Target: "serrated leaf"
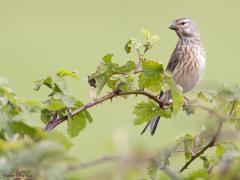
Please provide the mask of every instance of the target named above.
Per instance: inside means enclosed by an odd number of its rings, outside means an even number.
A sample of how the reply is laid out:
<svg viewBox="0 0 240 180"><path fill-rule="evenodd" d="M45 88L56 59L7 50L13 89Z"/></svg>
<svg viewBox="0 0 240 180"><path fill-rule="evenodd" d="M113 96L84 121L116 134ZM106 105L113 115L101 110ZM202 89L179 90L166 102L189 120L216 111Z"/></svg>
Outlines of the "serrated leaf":
<svg viewBox="0 0 240 180"><path fill-rule="evenodd" d="M72 119L69 119L67 122L67 127L68 125L67 131L70 137L75 137L79 135L80 131L84 129L86 126L87 121L83 113L80 113L72 117Z"/></svg>
<svg viewBox="0 0 240 180"><path fill-rule="evenodd" d="M152 76L147 76L143 74L140 74L138 78L139 87L140 89L144 89L146 88L153 92L159 92L161 90L162 84L162 82L161 84L163 78L158 76L153 77L155 76L150 77Z"/></svg>
<svg viewBox="0 0 240 180"><path fill-rule="evenodd" d="M129 90L133 89L134 85L133 79L134 80L131 76L116 75L114 76L110 79L108 80L107 85L107 86L113 90L119 89L123 91Z"/></svg>
<svg viewBox="0 0 240 180"><path fill-rule="evenodd" d="M157 116L165 117L166 118L170 118L172 114L171 110L168 109L164 110L160 109L160 108L156 103L151 101L147 102L141 101L143 102L138 103L134 108L134 109L133 113L137 116L134 122L135 122L136 125L143 124L141 123L147 122L154 119Z"/></svg>
<svg viewBox="0 0 240 180"><path fill-rule="evenodd" d="M161 90L162 82L163 79L162 74L164 70L163 69L163 65L158 62L150 60L143 60L142 63L142 72L139 76L139 80L138 81L140 90L141 89L147 88L153 92L158 92Z"/></svg>
<svg viewBox="0 0 240 180"><path fill-rule="evenodd" d="M63 69L65 68L61 69L56 73L58 77L59 76L61 78L66 77L64 76L68 76L76 79L80 78L78 76L78 73L75 71L71 71L67 69Z"/></svg>
<svg viewBox="0 0 240 180"><path fill-rule="evenodd" d="M164 71L163 66L162 64L156 61L150 60L143 60L142 63L142 69L144 73L145 74L149 76L159 76Z"/></svg>
<svg viewBox="0 0 240 180"><path fill-rule="evenodd" d="M57 99L50 99L46 101L45 104L47 105L44 107L50 111L57 111L62 109L66 107L65 106L63 102L61 100Z"/></svg>
<svg viewBox="0 0 240 180"><path fill-rule="evenodd" d="M119 67L114 68L114 72L121 73L125 73L133 71L135 68L136 70L136 66L135 62L131 61L127 61L127 63L126 64Z"/></svg>

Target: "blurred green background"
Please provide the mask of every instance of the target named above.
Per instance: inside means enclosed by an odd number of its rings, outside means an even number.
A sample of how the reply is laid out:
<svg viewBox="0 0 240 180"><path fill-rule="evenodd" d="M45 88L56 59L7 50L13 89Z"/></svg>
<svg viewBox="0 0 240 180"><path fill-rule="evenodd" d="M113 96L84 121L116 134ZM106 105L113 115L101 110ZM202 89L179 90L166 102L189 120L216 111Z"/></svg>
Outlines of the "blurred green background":
<svg viewBox="0 0 240 180"><path fill-rule="evenodd" d="M139 37L141 28L149 29L154 34L159 34L160 40L147 56L160 61L166 65L177 40L177 36L167 28L174 19L179 16L189 16L197 22L205 45L208 59L205 76L193 93L203 89L215 87L222 83L233 85L240 82L239 75L240 56L239 52L240 32L239 10L240 0L210 0L193 1L189 0L173 1L153 0L149 1L133 0L129 1L125 0L118 1L110 0L70 0L66 1L52 0L44 0L38 1L30 0L18 1L10 0L6 1L0 0L0 75L8 79L10 84L19 96L26 98L43 98L47 91L39 92L33 92L33 82L64 67L73 70L78 70L81 77L79 81L70 80L71 92L85 102L89 102L89 87L87 81L87 75L93 72L100 61L102 56L108 53L114 53L114 61L123 63L134 58L124 53L123 46L130 37ZM153 138L147 133L143 136L139 136L143 126L134 126L133 121L134 117L132 113L133 106L137 99L133 97L128 100L119 98L101 105L90 110L94 119L93 123L77 137L72 140L76 144L70 151L82 160L94 159L105 154L111 154L117 149L122 152L129 151L136 146L155 152L166 145L174 142L176 136L184 132L193 132L199 130L199 124L204 121L195 121L195 117L187 117L184 113L180 113L172 120L161 120L156 134ZM57 129L64 130L66 125L61 125Z"/></svg>

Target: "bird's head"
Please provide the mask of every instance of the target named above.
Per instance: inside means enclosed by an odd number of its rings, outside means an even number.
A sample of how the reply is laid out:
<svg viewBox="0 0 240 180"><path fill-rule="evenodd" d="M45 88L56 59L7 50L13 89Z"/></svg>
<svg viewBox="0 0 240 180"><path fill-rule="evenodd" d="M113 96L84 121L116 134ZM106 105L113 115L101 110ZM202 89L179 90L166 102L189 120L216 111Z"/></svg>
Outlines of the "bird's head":
<svg viewBox="0 0 240 180"><path fill-rule="evenodd" d="M198 31L197 28L196 24L190 19L185 17L180 17L173 21L173 22L169 27L169 29L174 30L177 34L179 37L180 38L198 38L200 36Z"/></svg>

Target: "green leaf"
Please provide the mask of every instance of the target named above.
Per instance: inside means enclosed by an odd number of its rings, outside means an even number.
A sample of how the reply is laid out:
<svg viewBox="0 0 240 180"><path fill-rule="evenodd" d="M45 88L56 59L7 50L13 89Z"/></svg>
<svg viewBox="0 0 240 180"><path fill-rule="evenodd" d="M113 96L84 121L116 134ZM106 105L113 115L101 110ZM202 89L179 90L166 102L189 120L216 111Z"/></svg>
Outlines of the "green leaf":
<svg viewBox="0 0 240 180"><path fill-rule="evenodd" d="M90 124L93 120L90 113L86 110L85 110L81 112L83 113L83 114ZM74 108L71 110L75 110L79 108L84 105L81 101L77 100L74 105Z"/></svg>
<svg viewBox="0 0 240 180"><path fill-rule="evenodd" d="M112 62L112 60L113 54L108 54L103 57L103 63L102 63L98 66L97 71L89 76L88 77L88 81L90 85L91 86L96 88L97 90L97 94L99 94L107 83L110 88L114 89L115 85L119 83L119 80L122 81L120 78L124 79L127 74L125 73L128 73L132 71L136 68L136 64L132 61L129 61L125 64L121 66L120 66L117 64ZM117 79L110 79L114 76L119 76L119 78Z"/></svg>
<svg viewBox="0 0 240 180"><path fill-rule="evenodd" d="M208 169L210 165L210 163L207 157L203 156L200 156L200 159L203 160L203 167L206 169Z"/></svg>
<svg viewBox="0 0 240 180"><path fill-rule="evenodd" d="M62 109L66 107L65 106L63 102L61 100L57 99L50 99L45 102L46 106L46 110L47 109L50 111L57 111Z"/></svg>
<svg viewBox="0 0 240 180"><path fill-rule="evenodd" d="M97 94L100 94L101 91L106 84L107 84L108 80L110 77L108 74L102 74L100 75L95 77L96 81L97 90Z"/></svg>
<svg viewBox="0 0 240 180"><path fill-rule="evenodd" d="M86 110L82 112L84 113L84 114L89 123L93 122L93 119L90 113Z"/></svg>
<svg viewBox="0 0 240 180"><path fill-rule="evenodd" d="M10 89L7 85L5 86L0 86L0 98L1 96L4 97L6 99L5 103L8 104L10 103L12 106L16 106L17 104L17 100L15 94L11 89L11 87Z"/></svg>
<svg viewBox="0 0 240 180"><path fill-rule="evenodd" d="M41 113L40 117L42 122L45 124L46 124L50 121L51 117L51 112L49 110L45 109L44 108L41 112Z"/></svg>
<svg viewBox="0 0 240 180"><path fill-rule="evenodd" d="M37 91L39 91L41 87L43 84L42 80L38 80L34 82L35 85L33 89Z"/></svg>
<svg viewBox="0 0 240 180"><path fill-rule="evenodd" d="M70 137L75 137L79 135L80 131L84 129L86 127L86 123L87 123L86 119L83 113L80 113L72 117L72 119L68 119L67 124L68 126L67 131Z"/></svg>
<svg viewBox="0 0 240 180"><path fill-rule="evenodd" d="M132 47L131 43L132 45L132 41L130 40L125 44L124 49L127 54L131 53Z"/></svg>
<svg viewBox="0 0 240 180"><path fill-rule="evenodd" d="M185 178L184 176L183 180L191 180L204 179L208 179L209 176L207 170L199 169L200 170L196 170L192 172L190 172Z"/></svg>
<svg viewBox="0 0 240 180"><path fill-rule="evenodd" d="M156 61L148 60L143 60L142 62L142 66L143 70L142 68L144 74L150 76L159 76L164 71L163 66L162 64Z"/></svg>
<svg viewBox="0 0 240 180"><path fill-rule="evenodd" d="M139 88L142 89L146 88L152 91L153 92L158 92L161 90L163 77L163 65L158 62L149 60L143 60L142 63L142 72L139 76L138 82L139 84Z"/></svg>
<svg viewBox="0 0 240 180"><path fill-rule="evenodd" d="M216 150L216 155L219 157L223 155L225 150L224 145L221 144L217 146L215 152Z"/></svg>
<svg viewBox="0 0 240 180"><path fill-rule="evenodd" d="M135 106L133 113L137 116L135 120L135 124L138 125L151 120L155 118L154 117L158 114L156 113L157 109L155 104L151 102L149 103L147 103L143 101L139 103Z"/></svg>
<svg viewBox="0 0 240 180"><path fill-rule="evenodd" d="M20 121L15 121L10 123L9 124L9 125L11 129L11 130L14 134L17 133L23 136L26 135L28 135L30 137L34 137L36 134L36 129Z"/></svg>
<svg viewBox="0 0 240 180"><path fill-rule="evenodd" d="M186 133L183 137L184 148L185 154L185 158L187 161L191 159L192 155L190 149L193 142L193 138L194 139L191 134Z"/></svg>
<svg viewBox="0 0 240 180"><path fill-rule="evenodd" d="M143 102L138 103L135 107L133 113L137 116L134 122L135 122L136 125L143 124L141 123L147 122L154 119L157 116L165 117L166 118L170 118L172 113L171 110L168 109L164 110L160 109L160 108L156 103L151 101L147 102L141 101Z"/></svg>
<svg viewBox="0 0 240 180"><path fill-rule="evenodd" d="M54 85L52 76L47 76L47 78L40 80L34 82L35 84L34 90L39 91L43 84L44 85L48 87L48 88L53 89L53 85Z"/></svg>
<svg viewBox="0 0 240 180"><path fill-rule="evenodd" d="M123 91L129 90L133 89L134 85L134 80L132 76L131 75L127 76L120 75L116 75L114 76L110 79L108 80L107 85L107 86L113 90L115 90L119 89Z"/></svg>
<svg viewBox="0 0 240 180"><path fill-rule="evenodd" d="M63 69L65 68L61 69L56 73L58 77L59 76L61 78L66 77L64 76L68 76L76 79L80 78L78 76L78 73L75 71L71 71L67 69Z"/></svg>
<svg viewBox="0 0 240 180"><path fill-rule="evenodd" d="M111 64L112 63L112 59L113 55L114 54L110 53L108 54L103 57L103 61L107 64Z"/></svg>
<svg viewBox="0 0 240 180"><path fill-rule="evenodd" d="M125 73L133 71L135 68L136 70L136 66L135 62L131 61L127 61L127 63L126 64L119 67L114 68L114 70L113 71L117 73Z"/></svg>

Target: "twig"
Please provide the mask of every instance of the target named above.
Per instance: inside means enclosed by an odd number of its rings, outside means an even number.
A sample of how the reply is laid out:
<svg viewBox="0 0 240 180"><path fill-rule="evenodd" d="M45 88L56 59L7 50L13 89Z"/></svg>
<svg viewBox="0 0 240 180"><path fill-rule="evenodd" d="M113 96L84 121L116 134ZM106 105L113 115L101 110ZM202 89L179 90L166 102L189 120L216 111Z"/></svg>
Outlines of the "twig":
<svg viewBox="0 0 240 180"><path fill-rule="evenodd" d="M141 70L141 63L144 58L144 54L146 53L142 54L141 55L139 48L136 49L138 56L138 61L136 69L134 72L135 75L139 70Z"/></svg>
<svg viewBox="0 0 240 180"><path fill-rule="evenodd" d="M192 156L190 160L186 162L184 166L181 168L179 172L181 173L182 172L186 169L187 169L190 164L197 158L203 154L206 150L214 146L220 132L222 128L224 122L230 118L233 112L235 105L236 101L234 101L230 111L227 117L223 117L216 112L211 109L201 105L192 105L194 106L204 110L214 115L220 119L220 121L218 125L218 127L210 142L205 146L199 152Z"/></svg>
<svg viewBox="0 0 240 180"><path fill-rule="evenodd" d="M71 166L67 169L70 171L80 170L93 167L98 165L110 162L112 162L116 161L120 159L120 157L116 156L106 156L102 157L98 159L82 163L78 165L75 166Z"/></svg>
<svg viewBox="0 0 240 180"><path fill-rule="evenodd" d="M132 156L134 157L130 157L126 156L126 157L110 155L104 156L97 159L81 163L77 165L75 165L69 166L67 170L70 171L77 171L85 169L94 167L102 164L114 162L118 162L124 164L128 165L126 166L133 165L134 167L138 166L142 166L142 163L149 162L154 157L151 157L146 154L138 157Z"/></svg>
<svg viewBox="0 0 240 180"><path fill-rule="evenodd" d="M100 98L94 100L82 106L78 109L71 113L70 116L72 117L78 114L83 111L88 109L101 103L108 100L112 100L114 98L119 96L132 95L132 94L137 95L142 95L148 97L154 101L159 104L162 104L162 102L154 95L148 92L143 90L138 90L124 91L116 90L118 91L114 91ZM64 117L59 118L55 120L51 121L46 125L45 130L46 131L50 131L55 128L55 127L68 119L68 116L64 116Z"/></svg>
<svg viewBox="0 0 240 180"><path fill-rule="evenodd" d="M197 153L191 157L191 159L187 162L185 164L180 170L179 172L181 173L182 172L186 169L187 169L190 164L197 158L201 155L209 148L213 147L221 130L223 123L223 122L222 120L219 124L218 128L212 139L206 146Z"/></svg>

